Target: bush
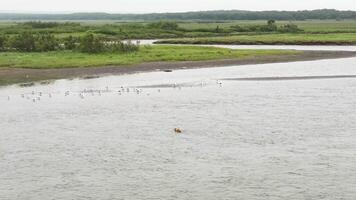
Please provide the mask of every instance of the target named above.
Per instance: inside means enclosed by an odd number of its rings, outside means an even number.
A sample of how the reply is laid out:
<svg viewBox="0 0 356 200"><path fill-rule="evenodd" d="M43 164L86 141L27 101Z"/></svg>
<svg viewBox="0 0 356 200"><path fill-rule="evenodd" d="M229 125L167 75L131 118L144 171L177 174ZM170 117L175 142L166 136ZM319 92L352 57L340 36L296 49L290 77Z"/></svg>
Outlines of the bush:
<svg viewBox="0 0 356 200"><path fill-rule="evenodd" d="M24 32L17 35L15 36L10 39L9 44L10 48L19 51L30 52L35 51L36 48L35 43L35 38L32 33L28 32Z"/></svg>
<svg viewBox="0 0 356 200"><path fill-rule="evenodd" d="M94 35L90 33L91 34L86 34L86 35L82 37L80 42L79 49L81 52L90 53L96 53L103 52L104 50L104 43L99 38L94 36Z"/></svg>
<svg viewBox="0 0 356 200"><path fill-rule="evenodd" d="M60 45L59 44L59 43L54 36L48 33L39 33L41 34L37 34L35 38L35 51L45 52L48 51L53 51L58 49Z"/></svg>
<svg viewBox="0 0 356 200"><path fill-rule="evenodd" d="M302 30L298 28L298 26L294 24L288 24L281 26L278 30L279 32L288 33L292 33L301 32Z"/></svg>
<svg viewBox="0 0 356 200"><path fill-rule="evenodd" d="M283 25L280 27L277 26L275 21L273 20L269 20L267 23L267 25L261 25L249 26L243 27L238 25L232 26L231 25L230 29L237 32L279 32L291 33L303 31L304 30L299 29L297 25L293 24L289 24Z"/></svg>
<svg viewBox="0 0 356 200"><path fill-rule="evenodd" d="M139 44L135 44L130 41L125 42L119 41L112 41L114 42L107 43L106 48L108 51L115 52L127 53L134 52L139 50Z"/></svg>
<svg viewBox="0 0 356 200"><path fill-rule="evenodd" d="M125 53L134 52L139 50L139 44L134 44L130 41L126 42L118 41L120 40L115 40L107 41L102 38L96 36L92 34L88 34L84 36L83 36L80 41L79 49L81 52L90 53L112 52L116 52Z"/></svg>
<svg viewBox="0 0 356 200"><path fill-rule="evenodd" d="M31 27L36 29L45 28L53 28L59 26L60 24L56 22L47 22L35 21L32 21L23 23L25 25L31 26Z"/></svg>
<svg viewBox="0 0 356 200"><path fill-rule="evenodd" d="M67 36L69 37L64 38L64 48L67 50L73 50L77 48L77 41L78 43L77 39L72 36Z"/></svg>
<svg viewBox="0 0 356 200"><path fill-rule="evenodd" d="M147 25L150 28L154 28L166 30L177 30L179 26L178 25L176 22L167 22L161 21L159 22L151 23Z"/></svg>
<svg viewBox="0 0 356 200"><path fill-rule="evenodd" d="M7 48L5 47L6 45L7 38L5 36L1 35L0 36L0 51L3 51Z"/></svg>
<svg viewBox="0 0 356 200"><path fill-rule="evenodd" d="M100 30L96 30L95 33L101 34L114 36L117 35L117 32L116 32L112 30L106 29L102 29Z"/></svg>

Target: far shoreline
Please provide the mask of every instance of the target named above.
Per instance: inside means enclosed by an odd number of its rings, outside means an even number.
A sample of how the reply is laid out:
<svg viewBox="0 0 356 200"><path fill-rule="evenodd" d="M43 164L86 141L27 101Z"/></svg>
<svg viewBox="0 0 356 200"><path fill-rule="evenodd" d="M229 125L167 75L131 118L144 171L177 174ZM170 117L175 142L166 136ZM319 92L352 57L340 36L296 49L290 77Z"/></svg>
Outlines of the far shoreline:
<svg viewBox="0 0 356 200"><path fill-rule="evenodd" d="M138 73L160 71L168 71L184 69L210 68L215 67L222 67L247 65L294 62L345 58L356 57L356 52L346 51L298 51L300 54L286 55L276 55L252 57L245 58L198 61L163 62L150 62L133 65L109 66L98 67L78 68L50 69L35 69L13 68L0 68L0 79L5 80L0 86L18 84L31 83L45 81L63 79L71 79L78 78L87 79L113 75L120 75Z"/></svg>

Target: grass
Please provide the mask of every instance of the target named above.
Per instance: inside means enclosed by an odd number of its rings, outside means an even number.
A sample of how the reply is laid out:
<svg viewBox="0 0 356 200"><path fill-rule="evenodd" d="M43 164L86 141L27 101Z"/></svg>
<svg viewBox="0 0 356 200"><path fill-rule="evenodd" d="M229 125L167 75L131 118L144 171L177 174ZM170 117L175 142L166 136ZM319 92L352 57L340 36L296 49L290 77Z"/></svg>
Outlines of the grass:
<svg viewBox="0 0 356 200"><path fill-rule="evenodd" d="M80 36L88 32L100 35L104 37L120 39L155 39L200 37L208 37L232 35L240 34L243 35L248 35L251 33L236 33L229 27L237 25L244 26L261 25L265 25L267 20L245 21L232 21L204 22L184 21L178 22L179 28L176 30L166 30L158 28L151 28L147 26L150 22L137 22L133 21L129 22L107 21L71 21L75 24L62 24L57 27L47 28L32 28L26 24L22 24L24 21L17 22L13 21L0 21L0 34L13 35L23 31L42 32L48 32L53 34L60 38L66 37L70 35L75 36ZM356 33L356 20L346 20L342 21L330 20L310 20L306 21L277 21L277 25L282 25L292 23L297 25L307 33ZM220 31L216 33L216 27L219 26Z"/></svg>
<svg viewBox="0 0 356 200"><path fill-rule="evenodd" d="M163 46L142 47L137 53L122 54L114 53L90 54L67 51L50 52L42 53L24 53L12 52L0 53L0 69L4 67L11 68L21 68L44 69L52 69L78 67L111 66L131 65L148 62L167 61L167 62L188 61L197 61L223 59L242 58L260 56L297 54L297 51L275 50L234 50L211 47L185 46Z"/></svg>
<svg viewBox="0 0 356 200"><path fill-rule="evenodd" d="M340 21L332 20L309 20L305 21L277 21L277 24L280 25L291 23L298 25L298 27L302 29L307 33L356 33L356 20L344 20ZM212 22L209 23L205 22L183 22L179 23L180 27L190 30L206 28L207 29L213 29L218 26L221 28L226 29L232 26L238 25L242 26L261 25L266 24L266 20L255 20L245 21L239 20L241 21L234 21Z"/></svg>
<svg viewBox="0 0 356 200"><path fill-rule="evenodd" d="M272 45L276 44L299 45L323 44L340 45L342 44L347 45L356 45L356 33L349 33L317 34L306 34L270 34L240 35L221 37L210 37L192 38L165 40L159 41L159 43L182 44L237 44L250 45L261 44Z"/></svg>

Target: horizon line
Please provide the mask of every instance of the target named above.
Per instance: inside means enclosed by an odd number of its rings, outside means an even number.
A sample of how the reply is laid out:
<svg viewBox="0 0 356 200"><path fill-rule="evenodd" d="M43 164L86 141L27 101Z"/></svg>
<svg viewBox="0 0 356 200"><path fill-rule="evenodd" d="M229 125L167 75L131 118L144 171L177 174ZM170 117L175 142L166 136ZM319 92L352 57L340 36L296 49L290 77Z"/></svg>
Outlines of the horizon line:
<svg viewBox="0 0 356 200"><path fill-rule="evenodd" d="M200 12L204 12L225 11L237 11L258 12L296 12L307 11L328 10L332 10L344 12L356 12L356 10L346 10L331 8L322 8L318 9L311 9L289 10L246 10L230 9L206 10L202 10L180 11L175 11L169 12L171 11L165 12L167 11L157 12L127 12L95 11L27 11L5 10L0 10L0 14L43 14L50 15L65 14L63 15L78 14L82 13L91 14L123 14L121 15L128 14L136 15L153 14L168 14L183 13Z"/></svg>

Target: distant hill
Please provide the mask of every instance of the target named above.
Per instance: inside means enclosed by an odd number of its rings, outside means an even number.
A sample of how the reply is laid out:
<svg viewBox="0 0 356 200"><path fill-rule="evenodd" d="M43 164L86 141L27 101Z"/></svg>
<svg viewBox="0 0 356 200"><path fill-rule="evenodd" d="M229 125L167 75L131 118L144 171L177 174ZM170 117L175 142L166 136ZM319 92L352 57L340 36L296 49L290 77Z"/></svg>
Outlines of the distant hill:
<svg viewBox="0 0 356 200"><path fill-rule="evenodd" d="M62 14L22 14L0 13L0 20L265 20L269 19L282 20L299 20L318 19L322 20L333 19L339 20L350 19L356 19L356 11L341 11L329 9L321 9L323 10L299 11L244 11L240 10L220 11L206 11L196 12L174 13L163 13L141 14L119 14L97 13L84 13Z"/></svg>

